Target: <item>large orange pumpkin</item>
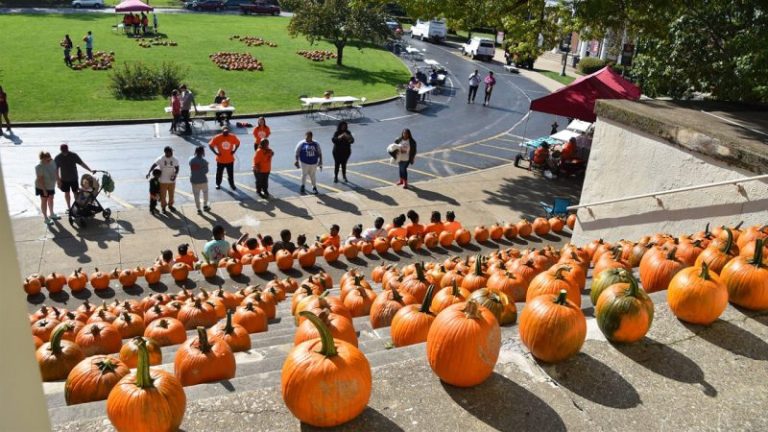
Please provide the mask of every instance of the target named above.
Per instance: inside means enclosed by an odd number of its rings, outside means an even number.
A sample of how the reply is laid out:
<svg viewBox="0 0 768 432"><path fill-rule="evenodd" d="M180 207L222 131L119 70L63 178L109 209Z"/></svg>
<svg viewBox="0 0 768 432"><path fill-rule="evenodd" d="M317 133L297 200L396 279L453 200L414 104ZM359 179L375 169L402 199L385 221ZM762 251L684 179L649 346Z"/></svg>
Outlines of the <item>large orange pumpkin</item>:
<svg viewBox="0 0 768 432"><path fill-rule="evenodd" d="M245 328L250 333L256 333L268 331L268 320L267 315L264 310L258 307L252 302L252 301L248 300L243 306L238 307L233 317L233 322Z"/></svg>
<svg viewBox="0 0 768 432"><path fill-rule="evenodd" d="M481 255L476 255L473 271L464 277L461 283L461 287L466 289L471 292L486 287L488 276L483 270L483 261Z"/></svg>
<svg viewBox="0 0 768 432"><path fill-rule="evenodd" d="M455 236L453 232L447 231L441 231L438 237L440 246L444 247L445 248L450 247L453 242L455 238Z"/></svg>
<svg viewBox="0 0 768 432"><path fill-rule="evenodd" d="M195 298L194 300L190 300L182 306L177 315L177 319L182 322L187 330L192 330L199 326L203 326L207 328L213 326L218 320L218 318L214 306L210 303L203 301L199 298Z"/></svg>
<svg viewBox="0 0 768 432"><path fill-rule="evenodd" d="M720 281L720 277L714 272L709 271L708 265L704 263L701 267L696 266L683 269L675 275L669 285L667 299L670 309L680 320L695 324L708 325L715 321L727 307L728 301L728 291L726 286Z"/></svg>
<svg viewBox="0 0 768 432"><path fill-rule="evenodd" d="M331 312L330 308L320 309L305 309L317 315L324 323L330 332L333 338L347 342L356 347L358 346L358 339L351 319L342 315ZM294 345L298 345L305 341L315 339L321 337L314 323L302 316L302 320L297 329L294 338ZM301 315L303 310L297 313Z"/></svg>
<svg viewBox="0 0 768 432"><path fill-rule="evenodd" d="M476 242L480 243L484 243L488 241L490 237L490 232L488 228L483 225L482 225L475 227L474 233L474 237Z"/></svg>
<svg viewBox="0 0 768 432"><path fill-rule="evenodd" d="M54 294L62 291L64 286L67 282L67 278L62 274L53 272L45 278L45 285L50 294Z"/></svg>
<svg viewBox="0 0 768 432"><path fill-rule="evenodd" d="M142 317L133 313L124 312L118 316L112 324L116 327L121 336L122 339L127 339L139 336L142 336L145 330L145 325Z"/></svg>
<svg viewBox="0 0 768 432"><path fill-rule="evenodd" d="M732 232L729 228L725 228L726 237L725 241L717 241L713 240L707 248L699 254L694 265L700 267L705 263L712 272L716 273L720 273L727 262L733 258L736 255L733 246L733 236Z"/></svg>
<svg viewBox="0 0 768 432"><path fill-rule="evenodd" d="M752 310L768 310L768 266L765 262L765 246L766 240L762 239L755 240L754 254L752 258L748 258L741 256L734 258L725 265L720 275L722 281L727 287L730 301L734 304Z"/></svg>
<svg viewBox="0 0 768 432"><path fill-rule="evenodd" d="M64 326L59 328L54 332L49 341L40 346L36 352L36 358L41 374L42 380L46 382L58 380L65 378L69 373L85 356L79 345L70 341L63 340L62 335L70 326Z"/></svg>
<svg viewBox="0 0 768 432"><path fill-rule="evenodd" d="M189 339L178 349L174 361L174 369L176 377L183 386L187 386L234 378L236 370L235 356L229 346L223 339L217 338L209 339L205 328L201 326L197 328L197 337Z"/></svg>
<svg viewBox="0 0 768 432"><path fill-rule="evenodd" d="M139 358L137 370L121 379L109 394L107 401L107 413L111 423L118 432L141 432L174 431L178 429L183 420L186 402L186 397L181 384L173 375L159 368L150 370L148 355L146 348L142 340L139 346Z"/></svg>
<svg viewBox="0 0 768 432"><path fill-rule="evenodd" d="M454 304L464 302L468 299L471 293L467 290L459 287L455 280L451 286L445 287L436 293L432 301L430 310L436 315L440 313L441 311Z"/></svg>
<svg viewBox="0 0 768 432"><path fill-rule="evenodd" d="M110 392L121 379L130 373L130 367L112 356L96 355L85 359L78 363L68 375L65 385L65 400L67 405L72 405L103 400L107 399Z"/></svg>
<svg viewBox="0 0 768 432"><path fill-rule="evenodd" d="M174 318L161 318L150 323L145 330L144 336L153 339L161 346L169 346L181 344L186 340L186 332L183 323Z"/></svg>
<svg viewBox="0 0 768 432"><path fill-rule="evenodd" d="M122 345L122 340L118 331L113 325L106 322L97 322L86 325L77 335L75 341L82 349L86 356L90 356L98 354L111 354L119 352Z"/></svg>
<svg viewBox="0 0 768 432"><path fill-rule="evenodd" d="M110 278L109 274L99 271L97 267L92 275L91 273L90 280L91 286L97 291L105 290L109 288Z"/></svg>
<svg viewBox="0 0 768 432"><path fill-rule="evenodd" d="M526 237L530 236L533 231L533 227L530 222L525 219L522 219L515 225L517 229L517 234L521 237Z"/></svg>
<svg viewBox="0 0 768 432"><path fill-rule="evenodd" d="M548 363L556 363L568 359L579 352L586 338L586 320L580 308L566 297L568 292L564 289L556 294L547 294L535 297L527 303L520 316L519 331L521 340L526 346L534 357Z"/></svg>
<svg viewBox="0 0 768 432"><path fill-rule="evenodd" d="M427 341L427 336L430 327L436 316L430 311L430 307L433 297L434 285L429 285L427 292L420 307L414 304L407 305L399 310L392 319L390 333L393 345L397 347L405 346Z"/></svg>
<svg viewBox="0 0 768 432"><path fill-rule="evenodd" d="M461 229L456 230L455 235L454 233L456 244L462 247L468 245L471 241L471 235L470 231L464 228L459 228Z"/></svg>
<svg viewBox="0 0 768 432"><path fill-rule="evenodd" d="M162 364L162 355L161 346L153 339L141 336L137 336L127 341L122 347L119 354L121 361L130 368L135 368L138 364L139 347L140 343L139 342L143 340L147 348L149 356L150 365L158 365Z"/></svg>
<svg viewBox="0 0 768 432"><path fill-rule="evenodd" d="M355 347L347 342L334 338L319 318L310 312L305 311L300 314L316 326L320 338L306 341L294 347L288 355L282 369L281 389L284 402L290 411L301 421L316 427L332 427L348 422L364 411L370 397L372 382L370 366L364 354Z"/></svg>
<svg viewBox="0 0 768 432"><path fill-rule="evenodd" d="M533 220L532 227L534 233L539 236L543 236L548 235L551 229L551 226L548 219L542 217L538 217Z"/></svg>
<svg viewBox="0 0 768 432"><path fill-rule="evenodd" d="M651 326L654 314L654 304L642 288L639 288L637 280L628 272L624 271L629 283L619 283L609 286L600 296L595 307L595 314L598 326L609 341L619 343L629 343L636 342L644 338Z"/></svg>
<svg viewBox="0 0 768 432"><path fill-rule="evenodd" d="M640 279L646 292L650 293L660 291L666 289L675 274L686 266L676 256L676 248L672 248L667 252L660 250L654 250L647 252L641 261L639 269Z"/></svg>
<svg viewBox="0 0 768 432"><path fill-rule="evenodd" d="M541 273L534 277L528 287L526 295L526 302L530 302L534 298L541 295L557 295L561 290L565 290L568 294L568 299L574 303L577 307L581 307L581 293L577 286L565 278L564 273L569 272L572 268L568 266L560 266L555 269Z"/></svg>
<svg viewBox="0 0 768 432"><path fill-rule="evenodd" d="M378 295L371 306L370 313L370 322L373 329L390 326L392 319L399 309L407 305L417 303L416 299L408 293L399 293L396 288L392 287Z"/></svg>
<svg viewBox="0 0 768 432"><path fill-rule="evenodd" d="M471 301L455 304L442 311L433 322L427 336L427 357L431 368L442 381L458 387L471 387L480 384L490 376L497 361L501 344L501 334L498 322L489 310Z"/></svg>
<svg viewBox="0 0 768 432"><path fill-rule="evenodd" d="M247 330L243 327L237 324L233 324L232 319L234 311L231 309L228 309L225 322L217 324L208 331L211 338L220 338L228 344L233 352L247 351L252 347L250 336Z"/></svg>

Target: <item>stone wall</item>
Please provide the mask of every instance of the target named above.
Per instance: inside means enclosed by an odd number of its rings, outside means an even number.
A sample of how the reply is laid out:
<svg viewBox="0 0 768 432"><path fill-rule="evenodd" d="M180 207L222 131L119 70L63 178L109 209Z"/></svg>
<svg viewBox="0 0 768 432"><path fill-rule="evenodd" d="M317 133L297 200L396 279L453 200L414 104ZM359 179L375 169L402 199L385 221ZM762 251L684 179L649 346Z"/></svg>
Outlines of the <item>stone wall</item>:
<svg viewBox="0 0 768 432"><path fill-rule="evenodd" d="M674 137L657 133L659 125L656 121L630 122L624 117L614 115L615 111L598 109L598 117L589 163L580 202L587 203L753 176L766 173L768 165L764 165L759 157L750 159L752 165L731 161L738 148L723 155L723 148L732 149L727 140L718 137L716 146L707 145L708 136L705 130L693 131L676 127ZM768 179L735 185L728 185L667 195L657 198L643 198L625 202L579 209L577 226L573 238L574 243L582 244L596 238L614 241L621 239L634 239L657 232L667 232L675 234L690 233L703 229L706 223L733 225L743 220L747 224L768 224ZM657 114L669 116L665 124L674 123L675 115L668 111ZM696 143L684 142L682 137L693 137ZM693 149L715 149L713 153ZM652 123L655 128L649 129L643 126ZM634 116L639 114L636 108L631 108ZM653 135L641 129L653 130ZM691 124L686 120L685 128ZM614 121L611 117L623 120Z"/></svg>

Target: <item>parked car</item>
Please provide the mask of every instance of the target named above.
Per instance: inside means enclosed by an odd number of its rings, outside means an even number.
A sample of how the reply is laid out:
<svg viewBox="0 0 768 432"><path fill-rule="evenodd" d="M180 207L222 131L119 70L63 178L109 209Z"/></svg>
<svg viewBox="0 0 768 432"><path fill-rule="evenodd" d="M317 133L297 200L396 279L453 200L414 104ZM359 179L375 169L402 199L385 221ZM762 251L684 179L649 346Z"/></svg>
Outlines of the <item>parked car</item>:
<svg viewBox="0 0 768 432"><path fill-rule="evenodd" d="M260 14L279 15L281 11L279 6L274 5L263 1L252 1L252 2L241 4L239 7L242 13L247 15L250 14Z"/></svg>
<svg viewBox="0 0 768 432"><path fill-rule="evenodd" d="M411 29L411 38L418 38L422 40L429 40L436 43L441 43L446 39L447 33L447 27L445 22L435 20L425 21L417 20L416 24Z"/></svg>
<svg viewBox="0 0 768 432"><path fill-rule="evenodd" d="M230 9L239 9L240 6L244 4L248 4L252 3L252 0L225 0L224 4L225 8Z"/></svg>
<svg viewBox="0 0 768 432"><path fill-rule="evenodd" d="M494 43L492 40L484 38L474 37L462 46L462 55L469 56L473 59L479 58L488 61L492 60L495 54L495 48Z"/></svg>
<svg viewBox="0 0 768 432"><path fill-rule="evenodd" d="M104 0L73 0L72 3L72 7L76 8L87 7L93 7L99 9L104 7Z"/></svg>
<svg viewBox="0 0 768 432"><path fill-rule="evenodd" d="M220 11L224 9L224 2L221 0L195 0L185 3L185 8L194 10L199 11Z"/></svg>
<svg viewBox="0 0 768 432"><path fill-rule="evenodd" d="M401 24L397 21L393 19L386 20L386 24L392 32L397 32L395 31L399 30L402 32L402 28Z"/></svg>

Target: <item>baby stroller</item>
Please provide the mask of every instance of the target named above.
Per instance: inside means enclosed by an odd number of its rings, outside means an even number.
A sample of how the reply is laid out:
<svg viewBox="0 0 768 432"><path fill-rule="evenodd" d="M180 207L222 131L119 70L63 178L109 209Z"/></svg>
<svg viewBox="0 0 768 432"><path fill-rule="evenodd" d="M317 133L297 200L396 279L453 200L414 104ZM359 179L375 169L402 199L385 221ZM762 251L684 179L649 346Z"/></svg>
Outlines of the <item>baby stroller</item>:
<svg viewBox="0 0 768 432"><path fill-rule="evenodd" d="M111 210L102 206L96 198L103 191L108 193L114 191L114 183L109 173L105 171L93 171L94 174L99 173L103 173L101 182L93 176L89 174L85 174L81 177L80 188L69 210L69 221L72 226L76 226L82 228L86 227L88 219L94 217L97 213L101 213L106 221L109 221L111 214Z"/></svg>

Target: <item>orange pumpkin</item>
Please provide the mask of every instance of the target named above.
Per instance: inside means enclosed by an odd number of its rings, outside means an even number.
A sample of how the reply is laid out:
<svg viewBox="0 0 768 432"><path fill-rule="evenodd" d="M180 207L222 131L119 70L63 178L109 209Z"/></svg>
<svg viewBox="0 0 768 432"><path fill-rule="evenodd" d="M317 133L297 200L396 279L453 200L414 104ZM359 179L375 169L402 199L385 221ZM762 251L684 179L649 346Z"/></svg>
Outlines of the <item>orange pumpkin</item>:
<svg viewBox="0 0 768 432"><path fill-rule="evenodd" d="M198 298L197 298L184 304L179 311L177 315L177 319L182 322L187 330L192 330L199 326L202 326L207 328L213 326L218 320L215 309L213 305Z"/></svg>
<svg viewBox="0 0 768 432"><path fill-rule="evenodd" d="M174 363L175 374L182 386L186 386L229 379L235 376L236 368L235 357L229 346L223 339L217 338L209 339L205 328L201 326L197 328L197 337L189 339L180 347L175 356Z"/></svg>
<svg viewBox="0 0 768 432"><path fill-rule="evenodd" d="M654 304L643 289L639 288L637 280L628 272L622 271L630 283L619 283L609 286L600 296L595 307L595 315L598 326L609 341L617 343L631 343L636 342L644 338L651 326L654 314Z"/></svg>
<svg viewBox="0 0 768 432"><path fill-rule="evenodd" d="M454 304L464 302L468 299L471 293L468 290L461 288L454 282L451 286L443 288L437 292L432 301L430 310L436 315L440 313L441 311Z"/></svg>
<svg viewBox="0 0 768 432"><path fill-rule="evenodd" d="M205 261L199 264L199 271L206 280L215 276L218 270L218 266L208 261Z"/></svg>
<svg viewBox="0 0 768 432"><path fill-rule="evenodd" d="M400 293L393 287L378 295L371 306L370 313L370 322L373 329L390 326L392 319L399 309L407 305L417 303L416 299L408 293Z"/></svg>
<svg viewBox="0 0 768 432"><path fill-rule="evenodd" d="M517 233L520 237L529 237L533 231L533 227L530 222L525 219L521 219L516 225Z"/></svg>
<svg viewBox="0 0 768 432"><path fill-rule="evenodd" d="M67 282L66 278L63 274L52 272L45 280L45 286L51 295L62 291Z"/></svg>
<svg viewBox="0 0 768 432"><path fill-rule="evenodd" d="M92 275L91 273L90 280L91 286L97 291L105 290L109 288L110 278L109 274L99 271L97 267Z"/></svg>
<svg viewBox="0 0 768 432"><path fill-rule="evenodd" d="M576 214L571 214L567 216L566 220L566 224L570 230L574 229L577 218Z"/></svg>
<svg viewBox="0 0 768 432"><path fill-rule="evenodd" d="M534 233L539 236L543 236L548 235L551 229L551 226L548 219L542 217L538 217L533 220L532 227Z"/></svg>
<svg viewBox="0 0 768 432"><path fill-rule="evenodd" d="M186 397L181 384L173 375L159 368L150 370L149 356L143 339L139 344L138 366L136 371L122 378L109 394L107 401L107 413L110 421L118 432L140 432L173 431L178 429L183 420L186 402ZM151 411L151 415L146 414Z"/></svg>
<svg viewBox="0 0 768 432"><path fill-rule="evenodd" d="M454 234L457 245L464 247L470 243L472 238L471 234L468 230L463 228L459 228Z"/></svg>
<svg viewBox="0 0 768 432"><path fill-rule="evenodd" d="M114 320L112 324L116 327L122 339L126 339L135 337L142 336L145 330L145 325L142 317L133 313L124 312Z"/></svg>
<svg viewBox="0 0 768 432"><path fill-rule="evenodd" d="M45 318L41 318L33 323L32 328L32 334L38 337L45 342L49 341L54 330L60 323L58 320Z"/></svg>
<svg viewBox="0 0 768 432"><path fill-rule="evenodd" d="M586 319L578 306L568 299L568 292L564 289L556 294L547 294L535 297L527 303L520 316L519 330L520 338L535 358L548 363L556 363L568 359L579 352L586 338Z"/></svg>
<svg viewBox="0 0 768 432"><path fill-rule="evenodd" d="M76 336L75 343L81 347L85 356L90 356L100 354L111 354L119 352L122 345L122 340L119 332L113 325L105 322L97 322L86 325Z"/></svg>
<svg viewBox="0 0 768 432"><path fill-rule="evenodd" d="M189 267L185 263L179 262L175 262L172 267L170 271L171 275L175 282L179 283L183 283L188 279L189 271Z"/></svg>
<svg viewBox="0 0 768 432"><path fill-rule="evenodd" d="M393 251L393 252L397 253L401 252L404 247L407 243L406 239L402 237L393 237L390 241L390 246Z"/></svg>
<svg viewBox="0 0 768 432"><path fill-rule="evenodd" d="M717 274L709 270L708 266L705 262L701 267L696 266L683 269L675 275L669 285L667 296L669 307L678 319L695 324L708 325L715 321L727 307L728 301L728 289L721 281Z"/></svg>
<svg viewBox="0 0 768 432"><path fill-rule="evenodd" d="M183 323L174 318L162 318L150 323L145 330L144 336L152 339L157 342L160 346L169 346L181 344L186 340L187 336Z"/></svg>
<svg viewBox="0 0 768 432"><path fill-rule="evenodd" d="M293 256L287 249L283 249L278 251L275 257L276 264L279 270L283 271L287 271L293 267Z"/></svg>
<svg viewBox="0 0 768 432"><path fill-rule="evenodd" d="M424 273L424 266L420 263L415 263L415 274L411 275L404 279L399 288L399 292L407 293L413 296L416 300L416 302L422 302L426 294L431 282Z"/></svg>
<svg viewBox="0 0 768 432"><path fill-rule="evenodd" d="M503 233L504 237L508 240L512 240L516 238L518 235L518 229L516 224L508 223L506 223L503 227Z"/></svg>
<svg viewBox="0 0 768 432"><path fill-rule="evenodd" d="M713 240L707 248L698 255L694 266L699 267L706 263L709 269L715 273L720 273L727 262L733 258L736 255L733 248L733 236L731 231L729 228L725 228L726 236L726 240L717 242Z"/></svg>
<svg viewBox="0 0 768 432"><path fill-rule="evenodd" d="M360 250L357 245L358 244L350 243L345 246L341 247L344 255L347 260L351 260L357 258L360 251Z"/></svg>
<svg viewBox="0 0 768 432"><path fill-rule="evenodd" d="M29 276L24 280L23 287L24 291L30 296L34 296L40 294L45 282L44 276L41 281L40 275L34 274Z"/></svg>
<svg viewBox="0 0 768 432"><path fill-rule="evenodd" d="M387 238L385 237L378 237L374 240L373 244L374 248L379 255L385 254L388 251L389 247L389 242Z"/></svg>
<svg viewBox="0 0 768 432"><path fill-rule="evenodd" d="M334 246L333 245L326 247L323 251L323 256L327 263L332 263L338 260L339 254L339 250Z"/></svg>
<svg viewBox="0 0 768 432"><path fill-rule="evenodd" d="M393 345L399 347L425 342L431 325L436 316L430 311L430 306L432 302L435 286L430 284L420 307L414 304L407 305L397 311L392 320L390 332Z"/></svg>
<svg viewBox="0 0 768 432"><path fill-rule="evenodd" d="M325 324L334 339L342 340L356 347L358 346L358 339L351 319L344 316L332 313L330 309L305 309L316 314L321 321ZM321 337L313 323L307 319L303 318L296 331L294 339L294 345L298 345L303 342ZM300 311L298 316L302 315Z"/></svg>
<svg viewBox="0 0 768 432"><path fill-rule="evenodd" d="M233 352L249 351L252 345L249 333L245 328L232 322L233 310L229 309L224 323L220 323L213 327L209 331L209 336L212 338L219 338L225 341Z"/></svg>
<svg viewBox="0 0 768 432"><path fill-rule="evenodd" d="M489 310L471 301L455 304L442 311L433 322L427 336L427 357L431 368L442 381L458 387L472 387L485 381L492 373L500 352L501 342L501 334L498 322Z"/></svg>
<svg viewBox="0 0 768 432"><path fill-rule="evenodd" d="M488 228L483 225L475 227L474 234L474 238L476 242L480 243L484 243L488 241L490 237L490 232ZM500 233L504 233L501 230Z"/></svg>
<svg viewBox="0 0 768 432"><path fill-rule="evenodd" d="M488 276L483 270L483 263L481 255L475 256L474 271L466 275L461 282L461 287L466 289L470 292L486 287Z"/></svg>
<svg viewBox="0 0 768 432"><path fill-rule="evenodd" d="M440 246L446 248L450 247L453 242L455 238L455 234L449 231L441 231L438 237Z"/></svg>
<svg viewBox="0 0 768 432"><path fill-rule="evenodd" d="M720 275L722 281L727 287L730 301L734 304L752 310L768 310L768 266L764 257L766 240L757 238L754 242L754 254L752 258L748 258L741 256L734 258L725 265Z"/></svg>
<svg viewBox="0 0 768 432"><path fill-rule="evenodd" d="M161 347L154 339L138 336L131 339L123 345L119 353L120 359L123 363L130 368L135 368L138 364L139 342L141 339L145 342L149 355L149 360L151 365L158 365L162 364L162 354Z"/></svg>
<svg viewBox="0 0 768 432"><path fill-rule="evenodd" d="M145 280L148 285L152 285L157 283L161 280L162 273L159 267L153 266L146 269L144 275Z"/></svg>
<svg viewBox="0 0 768 432"><path fill-rule="evenodd" d="M366 408L370 396L372 383L370 366L364 354L355 347L347 342L334 338L320 319L312 313L305 311L300 313L316 326L320 338L306 341L294 347L283 364L281 386L283 400L290 411L301 421L316 427L331 427L340 425L354 419Z"/></svg>
<svg viewBox="0 0 768 432"><path fill-rule="evenodd" d="M561 290L565 290L568 294L568 299L578 307L581 307L581 293L577 286L565 278L564 273L568 272L572 269L568 266L560 266L554 269L544 272L534 277L529 285L526 296L526 302L530 302L534 298L541 295L557 295Z"/></svg>
<svg viewBox="0 0 768 432"><path fill-rule="evenodd" d="M433 249L437 247L439 243L439 236L436 232L432 231L424 235L424 243L425 247L429 249Z"/></svg>
<svg viewBox="0 0 768 432"><path fill-rule="evenodd" d="M65 400L67 405L72 405L96 401L105 400L114 386L125 376L130 373L129 367L121 361L111 356L97 355L85 359L78 363L68 375L65 385Z"/></svg>
<svg viewBox="0 0 768 432"><path fill-rule="evenodd" d="M237 308L237 309L233 316L233 323L240 325L245 328L248 333L256 333L268 331L268 320L267 315L264 310L258 307L251 301L247 301L244 305Z"/></svg>
<svg viewBox="0 0 768 432"><path fill-rule="evenodd" d="M560 234L563 230L565 225L565 221L562 218L558 217L553 217L548 220L549 224L552 232Z"/></svg>
<svg viewBox="0 0 768 432"><path fill-rule="evenodd" d="M646 292L650 293L660 291L666 289L675 274L686 266L676 257L676 248L672 248L667 252L660 250L651 251L647 252L640 264L639 269L640 279Z"/></svg>
<svg viewBox="0 0 768 432"><path fill-rule="evenodd" d="M356 283L346 294L342 299L343 305L350 312L353 317L358 317L368 315L374 302L377 297L376 293L369 287L367 288L361 285L359 278L356 278Z"/></svg>
<svg viewBox="0 0 768 432"><path fill-rule="evenodd" d="M70 326L65 326L57 329L50 338L50 342L46 342L37 349L36 354L36 359L44 382L59 380L65 378L69 373L85 356L79 345L70 341L63 340L62 335Z"/></svg>

